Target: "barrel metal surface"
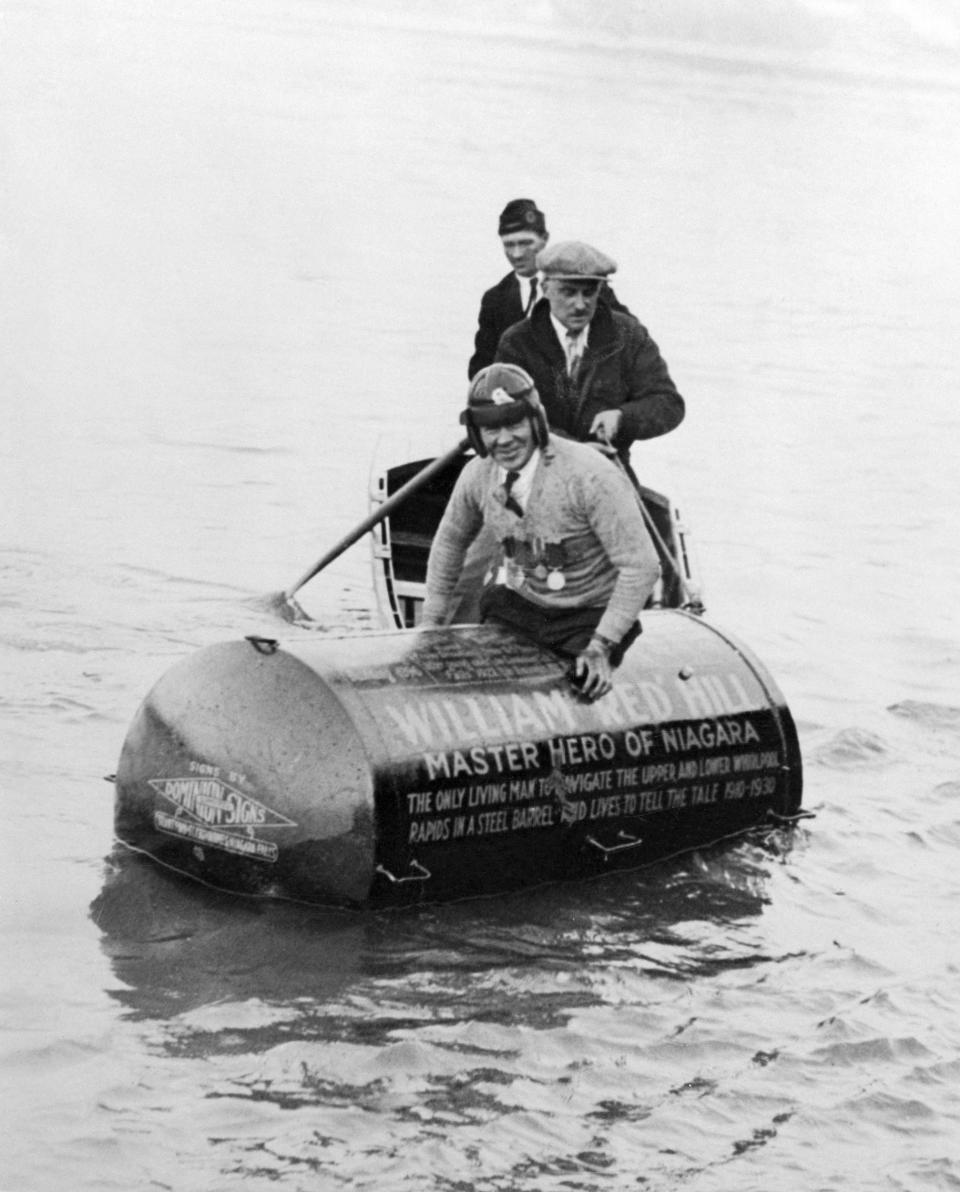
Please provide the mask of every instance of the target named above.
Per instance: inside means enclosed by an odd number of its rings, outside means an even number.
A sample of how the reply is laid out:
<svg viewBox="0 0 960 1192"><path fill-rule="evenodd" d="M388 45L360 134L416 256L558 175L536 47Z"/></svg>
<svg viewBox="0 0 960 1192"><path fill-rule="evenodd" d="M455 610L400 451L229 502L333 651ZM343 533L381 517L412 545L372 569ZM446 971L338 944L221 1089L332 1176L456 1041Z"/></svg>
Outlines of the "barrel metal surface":
<svg viewBox="0 0 960 1192"><path fill-rule="evenodd" d="M611 693L593 704L576 696L555 656L490 625L329 638L304 634L267 651L242 641L209 648L173 668L149 694L127 736L117 780L117 836L167 864L225 888L322 902L400 904L488 894L644 865L799 811L802 781L799 748L792 718L774 681L749 651L700 617L667 610L645 615L644 633L628 653Z"/></svg>

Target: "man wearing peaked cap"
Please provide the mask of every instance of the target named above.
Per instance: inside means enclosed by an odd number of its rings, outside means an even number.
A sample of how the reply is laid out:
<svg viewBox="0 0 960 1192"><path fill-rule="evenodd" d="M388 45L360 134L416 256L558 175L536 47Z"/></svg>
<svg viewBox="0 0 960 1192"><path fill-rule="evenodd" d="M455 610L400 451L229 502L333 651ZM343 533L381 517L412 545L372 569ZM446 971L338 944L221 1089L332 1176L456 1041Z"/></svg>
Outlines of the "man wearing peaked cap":
<svg viewBox="0 0 960 1192"><path fill-rule="evenodd" d="M510 201L500 213L498 231L501 236L520 231L532 230L546 238L545 218L532 199L521 198Z"/></svg>
<svg viewBox="0 0 960 1192"><path fill-rule="evenodd" d="M634 493L623 472L585 445L552 436L532 379L521 367L494 363L474 377L461 418L476 454L461 471L430 549L422 627L445 626L455 614L469 557L481 545L480 556L491 563L489 580L479 601L479 620L499 623L572 661L572 680L588 699L598 698L610 690L613 671L640 630L638 618L659 576L659 563Z"/></svg>
<svg viewBox="0 0 960 1192"><path fill-rule="evenodd" d="M551 427L556 434L584 441L609 454L616 453L627 466L631 442L656 437L673 429L684 419L684 403L652 336L635 318L602 304L601 293L608 277L618 268L612 258L592 246L577 240L547 245L537 257L545 301L538 303L528 318L508 329L500 339L495 360L519 365L533 377Z"/></svg>
<svg viewBox="0 0 960 1192"><path fill-rule="evenodd" d="M541 295L537 273L537 254L546 247L549 239L544 214L532 199L520 198L509 201L499 215L498 235L512 270L482 296L473 355L468 366L468 376L472 378L480 369L493 362L499 340L504 331L527 315ZM626 311L610 290L602 298L616 309Z"/></svg>

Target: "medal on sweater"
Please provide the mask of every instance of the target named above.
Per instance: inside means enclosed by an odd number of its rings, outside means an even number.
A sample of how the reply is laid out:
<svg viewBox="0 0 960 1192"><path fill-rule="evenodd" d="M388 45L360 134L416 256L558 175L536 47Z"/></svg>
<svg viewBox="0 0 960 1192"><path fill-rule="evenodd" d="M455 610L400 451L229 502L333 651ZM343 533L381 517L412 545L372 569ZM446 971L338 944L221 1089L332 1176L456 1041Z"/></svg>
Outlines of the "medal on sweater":
<svg viewBox="0 0 960 1192"><path fill-rule="evenodd" d="M502 553L502 561L498 571L496 583L514 589L521 587L524 581L523 571L518 563L518 557L522 543L512 536L507 536L501 541Z"/></svg>
<svg viewBox="0 0 960 1192"><path fill-rule="evenodd" d="M548 572L546 579L546 586L550 591L558 592L564 589L567 581L562 569L566 561L566 554L562 542L554 543L548 543L544 544L543 557L543 564Z"/></svg>
<svg viewBox="0 0 960 1192"><path fill-rule="evenodd" d="M526 565L534 577L541 582L546 579L548 571L544 561L544 544L542 538L535 537L529 547L529 557Z"/></svg>

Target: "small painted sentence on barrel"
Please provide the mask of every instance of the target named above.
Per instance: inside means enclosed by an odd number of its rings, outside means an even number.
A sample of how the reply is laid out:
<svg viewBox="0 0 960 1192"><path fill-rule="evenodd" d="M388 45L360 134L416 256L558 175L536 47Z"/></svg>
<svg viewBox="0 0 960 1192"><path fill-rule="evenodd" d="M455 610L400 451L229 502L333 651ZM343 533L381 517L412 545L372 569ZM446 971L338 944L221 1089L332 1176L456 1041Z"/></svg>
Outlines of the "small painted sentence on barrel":
<svg viewBox="0 0 960 1192"><path fill-rule="evenodd" d="M749 799L769 799L776 793L780 756L776 749L634 766L619 766L564 774L557 766L548 775L406 793L409 843L435 843L450 839L556 827L586 821L597 821L669 811L687 812L718 803ZM664 784L650 789L641 789L652 782ZM716 777L730 775L721 781Z"/></svg>

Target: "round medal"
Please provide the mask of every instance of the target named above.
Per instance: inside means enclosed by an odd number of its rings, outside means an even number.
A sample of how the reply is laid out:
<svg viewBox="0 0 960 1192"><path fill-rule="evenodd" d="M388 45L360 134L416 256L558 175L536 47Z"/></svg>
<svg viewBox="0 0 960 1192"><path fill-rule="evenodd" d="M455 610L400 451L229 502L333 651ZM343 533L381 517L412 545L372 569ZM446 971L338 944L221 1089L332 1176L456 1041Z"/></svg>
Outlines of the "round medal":
<svg viewBox="0 0 960 1192"><path fill-rule="evenodd" d="M554 570L549 573L546 583L548 588L553 591L561 591L566 585L566 580L562 571Z"/></svg>

